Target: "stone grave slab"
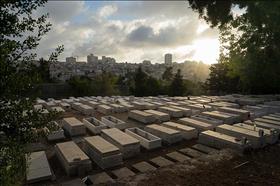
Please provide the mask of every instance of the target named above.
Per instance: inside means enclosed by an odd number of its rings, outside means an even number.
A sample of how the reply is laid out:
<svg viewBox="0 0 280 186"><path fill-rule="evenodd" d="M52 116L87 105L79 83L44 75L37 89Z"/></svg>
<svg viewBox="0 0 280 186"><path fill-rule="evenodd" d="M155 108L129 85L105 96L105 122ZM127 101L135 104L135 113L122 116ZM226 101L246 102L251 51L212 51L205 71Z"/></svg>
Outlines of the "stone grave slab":
<svg viewBox="0 0 280 186"><path fill-rule="evenodd" d="M176 152L173 152L166 154L166 156L173 160L177 161L178 162L184 162L191 159L190 157L186 156L181 153L174 151Z"/></svg>
<svg viewBox="0 0 280 186"><path fill-rule="evenodd" d="M156 168L147 162L143 161L144 162L140 162L133 165L132 166L140 172L143 173L152 171L156 170Z"/></svg>
<svg viewBox="0 0 280 186"><path fill-rule="evenodd" d="M135 173L126 167L122 167L124 168L117 169L112 171L113 174L119 179L128 177L136 175L135 174Z"/></svg>
<svg viewBox="0 0 280 186"><path fill-rule="evenodd" d="M200 151L208 154L211 153L218 152L218 150L208 146L200 144L196 144L191 147L193 148Z"/></svg>
<svg viewBox="0 0 280 186"><path fill-rule="evenodd" d="M173 164L175 163L161 156L160 156L150 159L150 163L151 162L160 167L163 167L168 166Z"/></svg>

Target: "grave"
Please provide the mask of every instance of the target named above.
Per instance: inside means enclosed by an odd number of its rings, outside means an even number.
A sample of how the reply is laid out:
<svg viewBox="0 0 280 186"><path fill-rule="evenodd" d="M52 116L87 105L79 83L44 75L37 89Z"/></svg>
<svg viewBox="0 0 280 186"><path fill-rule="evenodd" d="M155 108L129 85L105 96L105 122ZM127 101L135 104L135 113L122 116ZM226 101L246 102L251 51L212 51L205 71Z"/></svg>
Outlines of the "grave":
<svg viewBox="0 0 280 186"><path fill-rule="evenodd" d="M145 109L150 110L157 109L158 106L154 104L146 102L145 103Z"/></svg>
<svg viewBox="0 0 280 186"><path fill-rule="evenodd" d="M127 109L123 106L119 104L110 104L109 106L111 107L113 112L116 113L122 113L127 111Z"/></svg>
<svg viewBox="0 0 280 186"><path fill-rule="evenodd" d="M126 167L122 167L124 168L117 169L112 171L113 174L119 179L125 178L127 177L134 176L135 174L135 173Z"/></svg>
<svg viewBox="0 0 280 186"><path fill-rule="evenodd" d="M161 122L168 121L170 120L170 116L166 113L154 110L145 110L143 111L153 115L156 119L157 121Z"/></svg>
<svg viewBox="0 0 280 186"><path fill-rule="evenodd" d="M101 118L101 122L105 124L107 126L111 128L117 128L121 130L127 129L126 128L130 125L125 122L115 117L111 116L104 116L102 117Z"/></svg>
<svg viewBox="0 0 280 186"><path fill-rule="evenodd" d="M246 110L233 108L227 107L219 107L218 110L223 112L228 113L239 115L241 120L243 121L248 120L250 116L250 112Z"/></svg>
<svg viewBox="0 0 280 186"><path fill-rule="evenodd" d="M180 106L180 104L175 102L169 101L165 103L169 106Z"/></svg>
<svg viewBox="0 0 280 186"><path fill-rule="evenodd" d="M197 150L208 154L218 152L218 150L201 144L196 144L192 146L192 148Z"/></svg>
<svg viewBox="0 0 280 186"><path fill-rule="evenodd" d="M62 113L66 111L61 107L55 106L57 107L52 107L51 106L50 111L61 112L62 112Z"/></svg>
<svg viewBox="0 0 280 186"><path fill-rule="evenodd" d="M218 107L224 107L239 108L240 107L239 104L226 102L216 102L212 103L207 104L211 106L215 109L218 109Z"/></svg>
<svg viewBox="0 0 280 186"><path fill-rule="evenodd" d="M100 172L102 173L98 173L93 175L88 176L91 181L93 184L94 185L98 185L103 184L108 185L113 184L116 182L105 172Z"/></svg>
<svg viewBox="0 0 280 186"><path fill-rule="evenodd" d="M140 141L141 146L149 150L154 149L161 147L161 139L158 137L139 128L129 128L125 130L126 133L131 136L135 138Z"/></svg>
<svg viewBox="0 0 280 186"><path fill-rule="evenodd" d="M147 108L146 107L145 103L142 103L137 101L134 101L130 103L133 104L135 108L139 110L143 110Z"/></svg>
<svg viewBox="0 0 280 186"><path fill-rule="evenodd" d="M182 162L180 163L187 161L191 159L190 157L186 156L181 153L174 151L176 152L173 152L166 154L166 156L173 160L177 161L178 162Z"/></svg>
<svg viewBox="0 0 280 186"><path fill-rule="evenodd" d="M204 131L199 134L199 138L198 142L204 145L220 149L226 148L230 148L235 150L239 152L244 152L249 146L245 139L240 140L232 136L231 136L217 132L215 132L210 130L206 130L208 131Z"/></svg>
<svg viewBox="0 0 280 186"><path fill-rule="evenodd" d="M277 121L268 119L260 118L256 118L255 121L262 122L274 125L276 125L280 126L280 121Z"/></svg>
<svg viewBox="0 0 280 186"><path fill-rule="evenodd" d="M276 117L276 118L280 118L280 114L276 113L272 114L269 114L269 116Z"/></svg>
<svg viewBox="0 0 280 186"><path fill-rule="evenodd" d="M71 106L70 104L65 102L62 102L58 104L63 108L63 109L68 110L72 107Z"/></svg>
<svg viewBox="0 0 280 186"><path fill-rule="evenodd" d="M82 105L82 103L78 102L71 102L73 103L69 103L71 104L71 108L78 111L80 110L80 105Z"/></svg>
<svg viewBox="0 0 280 186"><path fill-rule="evenodd" d="M57 106L57 104L55 102L51 101L43 103L42 104L46 109L50 110L52 106L53 107Z"/></svg>
<svg viewBox="0 0 280 186"><path fill-rule="evenodd" d="M59 128L58 129L53 131L49 134L48 135L47 137L48 141L56 141L65 139L64 130L60 128L59 124L58 123L54 121L53 124L54 122L55 127Z"/></svg>
<svg viewBox="0 0 280 186"><path fill-rule="evenodd" d="M172 165L175 163L161 156L159 156L154 158L153 158L149 160L151 162L160 167L165 167L171 165Z"/></svg>
<svg viewBox="0 0 280 186"><path fill-rule="evenodd" d="M86 133L86 129L83 123L74 117L71 117L67 118L63 118L62 123L64 131L71 136L84 135Z"/></svg>
<svg viewBox="0 0 280 186"><path fill-rule="evenodd" d="M127 110L129 111L135 109L135 107L133 105L126 102L120 102L120 105L124 106L126 109Z"/></svg>
<svg viewBox="0 0 280 186"><path fill-rule="evenodd" d="M94 109L97 109L97 106L100 104L98 102L92 101L88 101L83 104L85 104L90 106Z"/></svg>
<svg viewBox="0 0 280 186"><path fill-rule="evenodd" d="M238 127L225 124L217 127L216 128L216 132L217 132L233 136L241 140L242 138L246 137L249 141L253 148L260 148L266 145L265 144L264 134L259 132L250 130L243 128Z"/></svg>
<svg viewBox="0 0 280 186"><path fill-rule="evenodd" d="M109 129L103 129L101 133L101 136L105 139L118 147L122 153L124 159L135 156L136 155L140 152L140 144L139 140L136 139L127 134L116 128L113 128Z"/></svg>
<svg viewBox="0 0 280 186"><path fill-rule="evenodd" d="M170 107L183 111L183 115L186 116L191 116L192 114L192 110L184 107L178 106L170 106Z"/></svg>
<svg viewBox="0 0 280 186"><path fill-rule="evenodd" d="M93 136L84 138L85 140L85 151L88 155L97 165L103 169L109 168L120 165L124 162L122 160L122 155L119 149L114 145L99 136Z"/></svg>
<svg viewBox="0 0 280 186"><path fill-rule="evenodd" d="M218 119L213 118L205 115L201 115L200 114L192 116L191 115L191 119L198 120L203 122L208 123L212 125L217 126L223 124L223 121Z"/></svg>
<svg viewBox="0 0 280 186"><path fill-rule="evenodd" d="M168 114L172 117L175 118L182 117L184 116L184 112L182 110L174 109L176 108L166 107L159 107L158 110L162 112L164 112Z"/></svg>
<svg viewBox="0 0 280 186"><path fill-rule="evenodd" d="M280 126L267 123L256 121L252 122L251 120L248 120L243 122L250 125L254 125L253 126L255 125L262 128L270 129L274 129L278 131L279 133L280 131Z"/></svg>
<svg viewBox="0 0 280 186"><path fill-rule="evenodd" d="M26 179L27 183L33 183L42 181L49 180L52 178L52 173L47 159L45 151L37 151L39 152L34 152L29 155L31 156L26 156L27 158L27 166Z"/></svg>
<svg viewBox="0 0 280 186"><path fill-rule="evenodd" d="M279 132L273 129L267 129L259 127L246 124L243 123L240 123L232 125L234 126L250 130L258 132L262 130L264 134L264 136L266 143L271 144L272 144L276 143L279 138Z"/></svg>
<svg viewBox="0 0 280 186"><path fill-rule="evenodd" d="M199 104L189 104L191 105L187 105L186 107L192 109L193 110L197 110L201 112L205 111L209 111L213 110L211 106L207 105Z"/></svg>
<svg viewBox="0 0 280 186"><path fill-rule="evenodd" d="M182 140L182 136L180 132L176 130L172 129L159 125L155 124L150 124L152 125L147 125L144 129L144 130L149 132L162 139L162 142L169 144L172 144L178 142Z"/></svg>
<svg viewBox="0 0 280 186"><path fill-rule="evenodd" d="M210 112L203 112L200 114L215 118L216 119L222 120L224 123L228 124L232 124L238 122L240 122L240 119L238 115L235 115L227 113L217 111L214 111Z"/></svg>
<svg viewBox="0 0 280 186"><path fill-rule="evenodd" d="M255 118L263 116L268 114L267 110L261 107L255 106L244 106L243 108L244 110L248 110L250 113L250 118Z"/></svg>
<svg viewBox="0 0 280 186"><path fill-rule="evenodd" d="M112 112L112 108L110 106L103 104L102 105L98 105L97 108L97 110L98 112L106 115L107 114L111 114Z"/></svg>
<svg viewBox="0 0 280 186"><path fill-rule="evenodd" d="M96 135L96 134L100 134L102 129L106 129L107 127L104 123L97 119L93 117L89 117L91 118L84 118L83 121L84 124L87 129L91 132Z"/></svg>
<svg viewBox="0 0 280 186"><path fill-rule="evenodd" d="M140 172L143 173L154 171L156 170L156 167L153 166L147 162L144 161L137 163L131 166Z"/></svg>
<svg viewBox="0 0 280 186"><path fill-rule="evenodd" d="M195 128L180 124L173 122L164 122L162 125L162 126L170 128L175 130L180 131L181 134L183 138L187 140L191 139L199 137L198 136L198 132L196 128L195 130Z"/></svg>
<svg viewBox="0 0 280 186"><path fill-rule="evenodd" d="M128 115L128 117L135 120L146 124L155 122L156 119L155 118L153 115L154 114L152 114L138 110L131 110Z"/></svg>
<svg viewBox="0 0 280 186"><path fill-rule="evenodd" d="M188 156L192 157L193 158L198 158L203 155L205 155L205 154L201 152L187 147L187 148L180 149L179 152L180 152L187 155Z"/></svg>
<svg viewBox="0 0 280 186"><path fill-rule="evenodd" d="M43 109L43 105L37 104L35 105L33 105L34 110L37 111L38 111Z"/></svg>
<svg viewBox="0 0 280 186"><path fill-rule="evenodd" d="M189 118L182 118L178 120L178 122L188 126L190 126L197 129L198 131L199 132L207 130L213 130L214 128L214 126L208 123L193 119Z"/></svg>
<svg viewBox="0 0 280 186"><path fill-rule="evenodd" d="M62 165L68 176L83 175L84 175L89 171L91 170L92 166L91 167L91 162L88 156L72 141L67 141L69 142L59 143L55 145L55 151L58 157L58 158Z"/></svg>
<svg viewBox="0 0 280 186"><path fill-rule="evenodd" d="M92 108L92 107L88 105L83 104L78 107L79 108L78 111L80 111L82 114L90 116L94 114L94 108Z"/></svg>
<svg viewBox="0 0 280 186"><path fill-rule="evenodd" d="M268 116L264 116L261 118L275 121L280 122L280 117Z"/></svg>

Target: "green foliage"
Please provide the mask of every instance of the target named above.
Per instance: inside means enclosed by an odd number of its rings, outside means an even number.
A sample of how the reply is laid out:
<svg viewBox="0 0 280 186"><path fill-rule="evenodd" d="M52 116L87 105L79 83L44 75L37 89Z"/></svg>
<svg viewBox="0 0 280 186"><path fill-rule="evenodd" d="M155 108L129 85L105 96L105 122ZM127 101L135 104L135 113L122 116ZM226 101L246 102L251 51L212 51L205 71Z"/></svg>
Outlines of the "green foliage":
<svg viewBox="0 0 280 186"><path fill-rule="evenodd" d="M174 78L173 77L172 67L167 67L163 74L162 75L162 79L166 81L170 81Z"/></svg>
<svg viewBox="0 0 280 186"><path fill-rule="evenodd" d="M239 89L239 87L237 87L239 84L239 78L229 76L229 68L227 63L223 63L222 62L215 64L211 65L210 69L211 71L209 77L206 82L206 86L209 93L213 95L222 95L228 93L237 93L237 92Z"/></svg>
<svg viewBox="0 0 280 186"><path fill-rule="evenodd" d="M230 78L238 79L235 91L241 90L244 93L262 94L267 93L280 93L280 83L279 85L280 72L280 1L274 1L209 1L189 0L190 4L193 9L198 11L201 16L213 26L218 26L220 30L220 40L222 44L220 62L227 64L228 70L227 76ZM237 6L244 9L244 13L239 15L234 16L231 10L232 6Z"/></svg>
<svg viewBox="0 0 280 186"><path fill-rule="evenodd" d="M141 67L139 67L136 72L134 76L134 79L135 85L133 93L136 96L156 96L162 94L163 90L161 81L151 76L150 76L143 71Z"/></svg>
<svg viewBox="0 0 280 186"><path fill-rule="evenodd" d="M129 72L127 73L123 76L119 76L117 81L117 85L119 90L120 95L127 96L132 94L130 93L132 93L135 86L134 81L134 73Z"/></svg>
<svg viewBox="0 0 280 186"><path fill-rule="evenodd" d="M26 167L25 160L25 150L26 144L33 142L43 135L46 135L53 127L51 120L58 115L52 112L46 115L42 114L40 110L38 111L33 110L34 96L29 94L34 88L34 84L41 80L35 67L31 62L37 54L31 52L38 46L40 40L50 29L51 24L47 20L47 15L43 15L37 18L32 18L32 12L45 3L45 0L36 0L32 1L22 0L18 0L8 1L1 1L0 8L0 72L0 139L0 185L20 185L24 179ZM51 56L49 60L54 61L63 49L61 46Z"/></svg>
<svg viewBox="0 0 280 186"><path fill-rule="evenodd" d="M171 83L170 88L170 95L173 96L183 96L186 90L186 88L184 84L183 78L181 74L181 70L179 69L175 75Z"/></svg>
<svg viewBox="0 0 280 186"><path fill-rule="evenodd" d="M72 77L68 82L71 87L72 87L74 96L111 96L115 94L118 94L118 89L117 91L116 85L118 78L110 73L103 72L102 74L98 75L97 75L93 78L89 78L85 76L77 77Z"/></svg>

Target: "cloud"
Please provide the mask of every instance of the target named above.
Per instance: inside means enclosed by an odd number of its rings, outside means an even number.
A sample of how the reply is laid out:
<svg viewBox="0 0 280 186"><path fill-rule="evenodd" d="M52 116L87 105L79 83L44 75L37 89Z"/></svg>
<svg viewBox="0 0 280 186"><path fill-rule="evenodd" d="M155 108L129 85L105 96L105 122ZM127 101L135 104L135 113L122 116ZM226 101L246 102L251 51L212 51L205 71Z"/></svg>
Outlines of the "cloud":
<svg viewBox="0 0 280 186"><path fill-rule="evenodd" d="M108 17L112 15L116 12L117 12L118 8L116 5L107 5L99 9L98 14L99 16L104 18Z"/></svg>
<svg viewBox="0 0 280 186"><path fill-rule="evenodd" d="M42 40L38 48L38 56L46 57L58 45L64 44L65 50L59 59L64 61L66 56L79 56L79 60L86 60L86 56L91 53L99 56L106 55L114 57L119 61L137 62L141 62L145 59L149 59L153 62L163 62L163 54L169 52L175 52L174 60L184 60L183 57L192 57L194 52L189 49L193 45L194 41L200 38L213 38L217 37L215 29L205 29L201 32L197 32L201 22L198 18L198 15L188 8L187 3L182 1L170 2L101 2L75 2L71 1L63 2L62 1L56 2L50 1L41 12L49 12L53 28ZM181 50L182 47L189 48L186 50Z"/></svg>
<svg viewBox="0 0 280 186"><path fill-rule="evenodd" d="M85 11L85 6L84 2L80 1L70 1L66 2L60 1L48 1L45 5L45 7L38 10L40 14L43 13L49 13L52 22L62 23L61 22L69 21L76 15L77 15L83 11Z"/></svg>
<svg viewBox="0 0 280 186"><path fill-rule="evenodd" d="M190 21L186 18L181 18L183 19L179 20L174 24L171 23L164 26L160 28L144 25L141 25L137 27L133 30L127 35L126 44L130 46L147 47L147 46L154 47L168 47L182 45L187 45L192 43L192 42L195 38L198 25L195 21Z"/></svg>
<svg viewBox="0 0 280 186"><path fill-rule="evenodd" d="M207 29L200 33L199 36L201 38L218 38L219 34L219 31L217 29L207 28Z"/></svg>

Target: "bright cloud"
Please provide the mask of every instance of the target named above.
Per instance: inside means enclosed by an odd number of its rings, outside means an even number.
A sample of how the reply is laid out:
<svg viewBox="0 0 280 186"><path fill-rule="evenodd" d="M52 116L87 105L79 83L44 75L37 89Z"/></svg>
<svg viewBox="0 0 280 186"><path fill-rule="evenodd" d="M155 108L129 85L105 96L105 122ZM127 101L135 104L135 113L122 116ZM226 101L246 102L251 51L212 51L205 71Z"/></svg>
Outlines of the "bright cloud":
<svg viewBox="0 0 280 186"><path fill-rule="evenodd" d="M115 5L107 5L105 6L99 9L101 10L98 11L98 15L101 17L105 18L110 16L116 12L117 12L117 6Z"/></svg>
<svg viewBox="0 0 280 186"><path fill-rule="evenodd" d="M210 63L216 62L219 52L218 31L215 29L211 29L208 25L198 18L198 15L191 10L186 2L179 1L171 2L150 2L146 1L140 2L84 2L58 1L60 2L49 1L45 7L39 11L40 13L49 12L53 27L51 31L43 38L38 50L39 57L45 57L59 45L64 44L65 49L64 53L59 57L62 61L68 56L79 56L79 60L85 60L87 55L91 53L100 56L105 55L113 57L120 62L125 61L135 63L141 62L145 59L149 59L153 62L163 62L163 55L168 52L174 54L174 60L180 62L187 60L202 60L203 62Z"/></svg>

